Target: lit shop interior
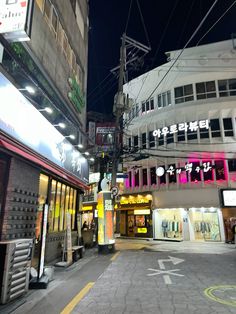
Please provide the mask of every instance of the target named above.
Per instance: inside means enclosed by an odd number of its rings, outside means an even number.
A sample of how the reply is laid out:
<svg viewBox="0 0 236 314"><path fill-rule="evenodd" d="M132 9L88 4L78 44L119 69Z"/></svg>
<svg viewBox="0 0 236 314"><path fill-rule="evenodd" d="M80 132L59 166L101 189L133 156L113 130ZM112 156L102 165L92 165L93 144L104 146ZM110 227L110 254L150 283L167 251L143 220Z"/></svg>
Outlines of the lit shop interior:
<svg viewBox="0 0 236 314"><path fill-rule="evenodd" d="M220 209L212 207L208 208L202 207L200 208L190 208L186 209L182 208L173 208L155 209L153 212L153 235L154 239L159 240L173 240L180 241L184 240L197 241L223 241L224 237L224 231L222 213Z"/></svg>

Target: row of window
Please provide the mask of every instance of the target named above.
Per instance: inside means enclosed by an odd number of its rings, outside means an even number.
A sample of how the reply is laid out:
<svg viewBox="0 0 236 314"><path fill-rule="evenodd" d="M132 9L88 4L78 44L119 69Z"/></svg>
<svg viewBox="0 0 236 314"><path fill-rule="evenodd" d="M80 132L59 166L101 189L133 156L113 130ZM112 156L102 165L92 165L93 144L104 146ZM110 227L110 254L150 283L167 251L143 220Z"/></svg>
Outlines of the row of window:
<svg viewBox="0 0 236 314"><path fill-rule="evenodd" d="M163 174L157 177L157 167L152 167L149 169L145 168L141 169L137 169L128 172L128 187L139 187L144 186L161 184L172 183L177 183L177 181L180 183L194 182L211 181L215 179L218 180L226 180L227 176L227 166L229 172L236 172L236 160L230 160L226 161L220 160L215 160L213 165L212 161L195 162L191 162L185 165L181 168L176 168L175 164L168 165L168 167L162 166L158 166L159 169L163 169Z"/></svg>
<svg viewBox="0 0 236 314"><path fill-rule="evenodd" d="M232 78L234 79L229 79L214 81L201 82L194 84L190 84L174 88L174 96L175 104L196 100L199 100L211 98L221 97L234 96L236 95L236 78ZM154 98L151 98L146 101L142 102L141 106L141 111L139 108L139 106L137 103L128 114L128 119L131 119L140 115L140 114L140 110L141 114L147 113L155 109ZM165 92L157 95L157 103L156 107L159 109L170 105L173 103L171 99L171 91L169 90ZM193 89L195 84L195 90Z"/></svg>
<svg viewBox="0 0 236 314"><path fill-rule="evenodd" d="M142 133L140 139L138 135L134 136L128 138L128 144L129 148L139 148L144 149L151 148L164 145L165 143L168 144L176 142L182 142L188 140L212 138L221 137L221 127L224 137L230 137L234 136L233 126L233 122L236 119L228 118L222 118L222 125L218 119L213 119L209 120L209 129L205 128L194 130L189 129L186 131L179 131L173 134L169 133L165 136L162 134L158 137L153 135L153 130L148 132Z"/></svg>
<svg viewBox="0 0 236 314"><path fill-rule="evenodd" d="M78 84L81 86L82 90L84 90L84 81L83 77L84 77L81 67L77 64L75 54L70 44L67 36L66 33L63 28L59 18L56 10L50 0L38 0L37 2L40 8L44 15L46 20L50 27L56 39L62 50L64 56L69 64Z"/></svg>

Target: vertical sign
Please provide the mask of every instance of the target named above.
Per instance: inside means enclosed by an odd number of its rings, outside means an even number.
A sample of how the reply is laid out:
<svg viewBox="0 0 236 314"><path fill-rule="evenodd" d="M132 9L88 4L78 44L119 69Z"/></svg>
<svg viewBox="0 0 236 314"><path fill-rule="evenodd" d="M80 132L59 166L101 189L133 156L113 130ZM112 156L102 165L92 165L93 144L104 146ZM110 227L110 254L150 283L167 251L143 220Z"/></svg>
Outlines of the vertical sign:
<svg viewBox="0 0 236 314"><path fill-rule="evenodd" d="M44 265L45 251L46 235L47 229L47 225L48 209L48 205L46 204L44 205L43 214L42 224L41 235L41 244L40 255L39 268L38 275L38 279L42 277Z"/></svg>
<svg viewBox="0 0 236 314"><path fill-rule="evenodd" d="M96 126L95 122L90 121L89 124L89 138L94 145L95 143L95 132Z"/></svg>
<svg viewBox="0 0 236 314"><path fill-rule="evenodd" d="M111 195L111 192L106 192L102 191L98 193L97 205L98 215L98 244L101 245L107 245L115 243L114 236L113 215L114 214Z"/></svg>
<svg viewBox="0 0 236 314"><path fill-rule="evenodd" d="M67 249L67 263L70 264L72 263L72 246L71 229L71 215L69 211L68 210L66 217L66 227L67 247L66 245Z"/></svg>

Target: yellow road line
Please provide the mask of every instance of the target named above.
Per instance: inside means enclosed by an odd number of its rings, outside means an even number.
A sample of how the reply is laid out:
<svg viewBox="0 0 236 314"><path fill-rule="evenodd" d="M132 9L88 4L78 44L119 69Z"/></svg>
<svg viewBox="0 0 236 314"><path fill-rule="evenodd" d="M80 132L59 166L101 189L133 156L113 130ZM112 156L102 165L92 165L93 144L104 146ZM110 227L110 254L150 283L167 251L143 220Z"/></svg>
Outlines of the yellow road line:
<svg viewBox="0 0 236 314"><path fill-rule="evenodd" d="M114 254L112 258L109 260L113 261L117 258L120 253L120 251L118 251L118 252Z"/></svg>
<svg viewBox="0 0 236 314"><path fill-rule="evenodd" d="M95 282L89 282L77 295L73 298L63 310L60 314L70 314L74 308L81 300L89 291L93 286Z"/></svg>

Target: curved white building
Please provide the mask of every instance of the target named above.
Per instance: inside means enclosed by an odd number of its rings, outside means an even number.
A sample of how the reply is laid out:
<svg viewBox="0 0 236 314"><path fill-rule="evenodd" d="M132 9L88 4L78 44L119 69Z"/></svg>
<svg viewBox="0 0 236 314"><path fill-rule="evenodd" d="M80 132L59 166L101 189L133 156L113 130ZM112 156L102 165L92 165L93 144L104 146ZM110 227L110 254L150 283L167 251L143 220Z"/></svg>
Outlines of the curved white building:
<svg viewBox="0 0 236 314"><path fill-rule="evenodd" d="M124 92L135 100L135 104L128 114L124 114L124 144L129 150L124 159L128 174L125 191L121 199L120 233L130 236L149 236L155 239L178 240L228 241L232 239L231 229L236 221L236 200L233 190L236 186L236 52L233 40L219 42L186 49L181 55L181 51L173 51L166 53L169 62L144 74L124 85ZM222 190L233 189L223 194L232 197L222 202Z"/></svg>

